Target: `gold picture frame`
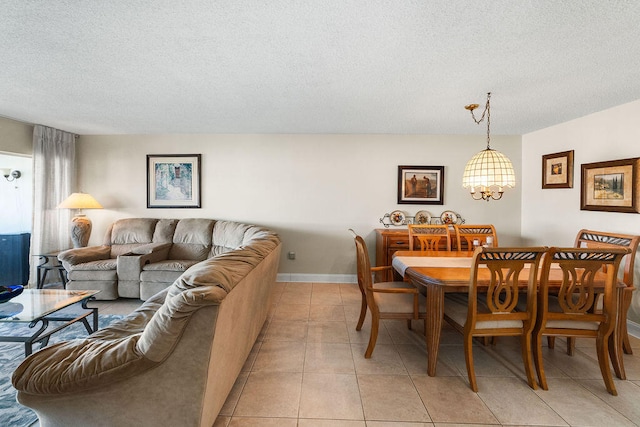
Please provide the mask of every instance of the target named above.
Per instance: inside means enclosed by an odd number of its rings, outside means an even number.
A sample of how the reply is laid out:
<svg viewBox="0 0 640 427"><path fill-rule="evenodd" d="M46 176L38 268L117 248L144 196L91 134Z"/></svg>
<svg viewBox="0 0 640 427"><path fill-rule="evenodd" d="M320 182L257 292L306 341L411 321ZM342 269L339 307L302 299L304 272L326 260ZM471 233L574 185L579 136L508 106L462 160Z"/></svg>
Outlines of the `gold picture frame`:
<svg viewBox="0 0 640 427"><path fill-rule="evenodd" d="M638 202L638 192L640 186L638 182L640 178L638 169L640 162L640 158L629 158L620 160L581 164L581 210L605 211L614 212L636 213L640 212Z"/></svg>
<svg viewBox="0 0 640 427"><path fill-rule="evenodd" d="M542 157L542 189L561 188L573 188L574 154L574 150L544 155Z"/></svg>

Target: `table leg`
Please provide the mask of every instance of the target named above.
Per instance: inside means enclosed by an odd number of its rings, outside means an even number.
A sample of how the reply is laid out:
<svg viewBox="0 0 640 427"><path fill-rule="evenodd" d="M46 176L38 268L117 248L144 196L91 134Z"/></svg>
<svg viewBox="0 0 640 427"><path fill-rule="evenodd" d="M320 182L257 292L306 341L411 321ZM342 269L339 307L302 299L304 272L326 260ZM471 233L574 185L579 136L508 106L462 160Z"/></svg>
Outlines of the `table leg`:
<svg viewBox="0 0 640 427"><path fill-rule="evenodd" d="M440 341L444 314L444 291L443 286L429 283L426 287L426 317L425 322L426 342L428 357L427 374L430 376L435 376Z"/></svg>
<svg viewBox="0 0 640 427"><path fill-rule="evenodd" d="M617 297L617 303L618 315L616 321L615 328L610 338L610 347L613 351L611 355L614 370L617 377L622 380L626 380L626 375L624 367L623 352L623 345L626 332L627 305L625 299L626 288L618 288Z"/></svg>

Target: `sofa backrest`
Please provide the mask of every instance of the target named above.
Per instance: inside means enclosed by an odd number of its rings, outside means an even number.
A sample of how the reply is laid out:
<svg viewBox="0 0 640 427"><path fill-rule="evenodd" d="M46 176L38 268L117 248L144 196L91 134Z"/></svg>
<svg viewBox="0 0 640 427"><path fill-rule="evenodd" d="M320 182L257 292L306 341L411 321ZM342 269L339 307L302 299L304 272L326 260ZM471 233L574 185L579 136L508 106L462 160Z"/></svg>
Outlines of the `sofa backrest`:
<svg viewBox="0 0 640 427"><path fill-rule="evenodd" d="M129 218L125 219L121 219L113 223L108 229L103 244L111 247L111 258L116 258L120 255L127 253L139 246L145 244L152 243L156 226L159 220L150 218Z"/></svg>
<svg viewBox="0 0 640 427"><path fill-rule="evenodd" d="M176 260L195 260L200 261L241 248L256 239L263 238L264 233L271 233L262 228L230 221L197 218L173 219L133 218L116 220L108 229L103 244L111 247L111 258L130 252L139 246L151 243L172 243L167 259Z"/></svg>
<svg viewBox="0 0 640 427"><path fill-rule="evenodd" d="M215 220L206 219L188 218L190 219L182 219L178 221L173 237L173 243L168 256L169 259L189 260L197 260L199 261L207 259L212 243L212 234Z"/></svg>

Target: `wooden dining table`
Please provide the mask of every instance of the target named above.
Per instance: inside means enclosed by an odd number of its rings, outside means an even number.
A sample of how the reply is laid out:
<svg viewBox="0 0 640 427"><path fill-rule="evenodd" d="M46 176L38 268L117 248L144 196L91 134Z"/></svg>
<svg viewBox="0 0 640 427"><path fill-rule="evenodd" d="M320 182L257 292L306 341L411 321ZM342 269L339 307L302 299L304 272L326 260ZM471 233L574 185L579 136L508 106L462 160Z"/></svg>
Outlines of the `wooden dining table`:
<svg viewBox="0 0 640 427"><path fill-rule="evenodd" d="M392 266L398 274L411 282L417 288L425 290L426 302L425 336L428 355L427 366L427 374L435 377L440 340L444 318L444 301L446 293L467 293L469 288L473 252L459 251L398 251L393 255ZM622 357L622 342L620 334L620 321L625 319L617 319L616 330L612 335L615 356L621 371L616 373L618 378L625 379L624 367ZM482 291L488 284L490 278L489 269L480 269L478 273L478 290ZM561 269L551 269L550 274L550 285L561 282ZM618 301L621 301L621 293L625 286L618 286ZM596 278L596 283L603 280L605 273L601 279ZM526 286L526 280L523 280L523 286ZM528 278L528 274L522 275Z"/></svg>

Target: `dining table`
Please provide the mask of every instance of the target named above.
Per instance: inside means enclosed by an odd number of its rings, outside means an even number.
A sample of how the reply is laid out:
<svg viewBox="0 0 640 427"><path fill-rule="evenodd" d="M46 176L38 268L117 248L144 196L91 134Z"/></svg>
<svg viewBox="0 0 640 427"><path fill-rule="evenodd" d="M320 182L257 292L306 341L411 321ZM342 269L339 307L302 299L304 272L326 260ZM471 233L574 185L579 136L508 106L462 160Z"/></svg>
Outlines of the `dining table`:
<svg viewBox="0 0 640 427"><path fill-rule="evenodd" d="M425 336L427 351L427 375L435 376L444 316L445 293L467 293L469 289L473 251L398 251L393 254L392 266L398 274L422 291L426 298ZM621 379L626 379L622 356L622 346L620 322L627 319L617 319L616 330L612 335L615 357L618 362L619 372L616 368L616 376ZM480 292L487 289L490 278L489 269L481 268L478 272L478 288ZM562 274L561 269L552 267L549 277L551 287L555 283L560 283ZM605 273L600 273L601 277L596 277L596 282L604 283ZM624 286L619 284L617 295L619 302ZM522 274L522 286L526 288L527 274Z"/></svg>

